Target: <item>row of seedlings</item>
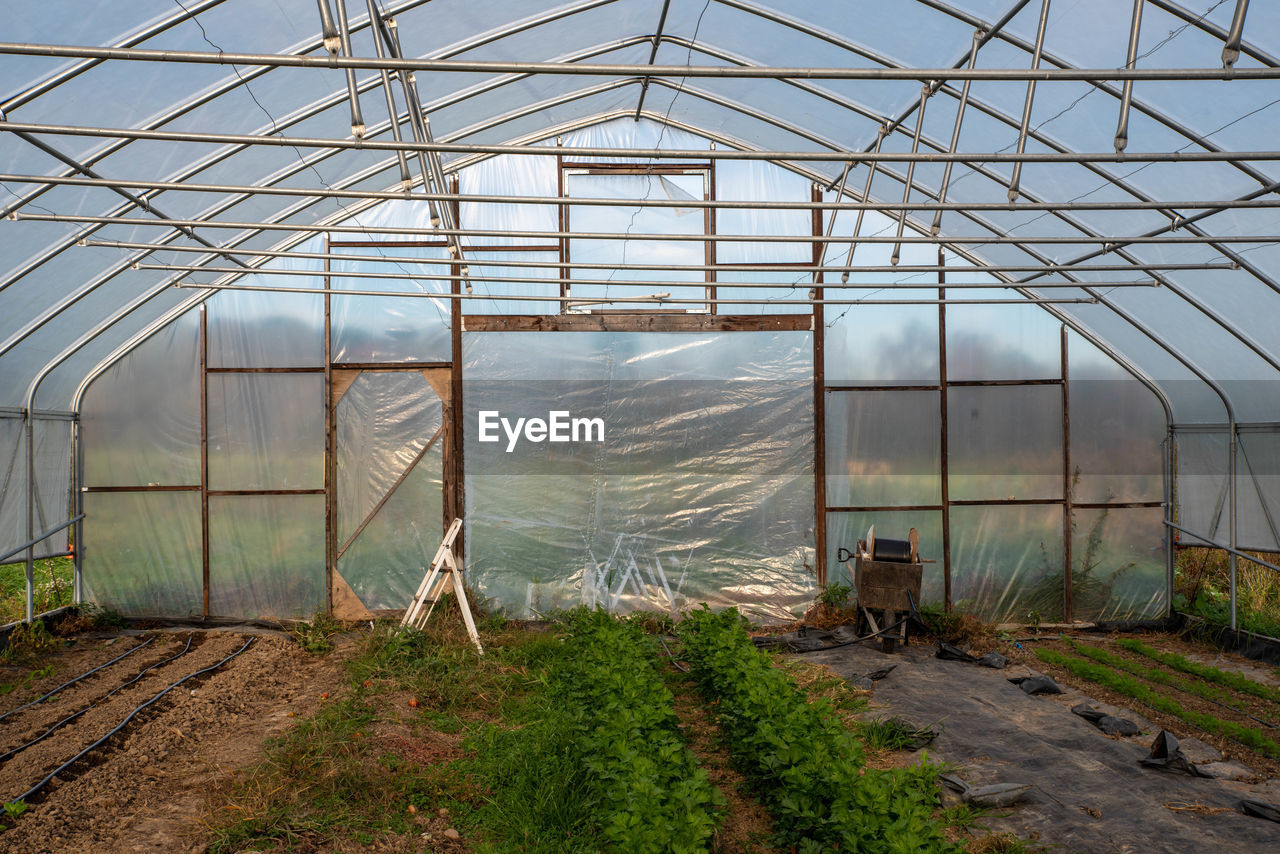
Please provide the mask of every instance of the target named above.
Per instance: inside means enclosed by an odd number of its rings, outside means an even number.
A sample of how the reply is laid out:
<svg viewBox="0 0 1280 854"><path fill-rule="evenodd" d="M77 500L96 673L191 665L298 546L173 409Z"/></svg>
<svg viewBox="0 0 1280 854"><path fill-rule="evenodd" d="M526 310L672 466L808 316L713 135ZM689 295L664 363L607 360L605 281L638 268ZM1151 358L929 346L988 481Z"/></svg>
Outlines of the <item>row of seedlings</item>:
<svg viewBox="0 0 1280 854"><path fill-rule="evenodd" d="M580 806L598 822L606 848L638 854L700 852L708 850L717 826L723 799L682 739L672 697L657 669L657 645L637 625L623 622L602 611L577 610L568 615L567 655L552 677L550 688L559 702L557 711L568 728L568 744L584 773L585 802Z"/></svg>
<svg viewBox="0 0 1280 854"><path fill-rule="evenodd" d="M1227 738L1273 759L1280 759L1280 745L1270 735L1259 728L1187 707L1173 697L1154 690L1149 683L1159 684L1201 697L1240 714L1247 715L1238 705L1210 687L1174 677L1156 669L1143 666L1098 648L1071 642L1075 655L1052 649L1037 649L1036 654L1043 662L1063 668L1078 678L1100 685L1209 733Z"/></svg>
<svg viewBox="0 0 1280 854"><path fill-rule="evenodd" d="M800 854L816 852L960 852L964 848L947 841L935 813L937 807L936 770L925 764L886 771L865 767L863 746L825 701L808 702L791 680L752 644L736 608L714 614L706 609L690 613L679 629L683 651L697 685L715 709L737 767L747 776L772 815L778 844Z"/></svg>

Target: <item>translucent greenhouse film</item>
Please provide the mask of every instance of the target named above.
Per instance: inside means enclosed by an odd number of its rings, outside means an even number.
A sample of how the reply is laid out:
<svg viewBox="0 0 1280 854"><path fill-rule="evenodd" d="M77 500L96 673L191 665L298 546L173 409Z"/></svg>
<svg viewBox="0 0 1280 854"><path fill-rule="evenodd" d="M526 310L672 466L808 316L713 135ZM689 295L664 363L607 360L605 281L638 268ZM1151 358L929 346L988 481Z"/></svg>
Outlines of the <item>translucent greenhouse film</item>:
<svg viewBox="0 0 1280 854"><path fill-rule="evenodd" d="M0 53L0 551L8 562L74 553L78 596L132 615L231 618L382 617L405 609L450 522L464 519L459 551L467 582L489 607L523 618L580 603L624 610L736 604L763 620L797 617L826 585L849 582L848 553L872 526L888 538L919 532L924 599L1004 622L1139 619L1168 613L1178 546L1280 552L1280 152L1280 12L1259 2L981 0L832 3L737 0L369 0L222 0L12 4Z"/></svg>

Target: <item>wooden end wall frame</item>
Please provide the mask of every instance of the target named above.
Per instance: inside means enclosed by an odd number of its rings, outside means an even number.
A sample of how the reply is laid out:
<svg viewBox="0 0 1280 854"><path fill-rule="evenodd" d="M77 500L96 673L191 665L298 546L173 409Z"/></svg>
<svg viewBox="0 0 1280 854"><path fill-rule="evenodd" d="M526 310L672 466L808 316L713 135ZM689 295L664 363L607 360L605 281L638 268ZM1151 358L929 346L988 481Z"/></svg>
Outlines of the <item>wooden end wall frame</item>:
<svg viewBox="0 0 1280 854"><path fill-rule="evenodd" d="M461 300L450 299L450 358L445 361L401 362L340 362L333 360L331 294L324 295L325 402L325 520L327 609L334 618L352 620L399 614L399 610L385 612L368 610L338 570L338 560L432 448L441 449L442 509L439 529L441 537L454 518L463 517L465 504L463 492L462 465L463 433L460 420L462 410L461 355ZM419 453L344 542L337 541L336 508L339 487L336 458L338 403L361 373L417 373L424 377L441 401L442 413L440 429L433 435L422 437L426 440ZM326 241L325 255L344 248L447 248L447 243L442 239L382 241ZM450 264L450 293L462 293L460 264ZM483 251L527 251L529 247L483 246ZM330 262L325 260L325 290L332 289ZM463 559L463 540L460 536L455 550L459 560ZM457 192L456 178L452 191Z"/></svg>

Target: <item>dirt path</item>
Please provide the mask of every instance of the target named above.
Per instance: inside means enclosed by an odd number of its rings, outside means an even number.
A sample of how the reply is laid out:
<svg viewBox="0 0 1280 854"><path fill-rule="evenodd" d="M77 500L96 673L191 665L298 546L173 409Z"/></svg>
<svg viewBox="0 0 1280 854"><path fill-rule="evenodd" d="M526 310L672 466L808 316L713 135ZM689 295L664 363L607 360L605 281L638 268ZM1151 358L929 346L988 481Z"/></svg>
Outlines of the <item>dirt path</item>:
<svg viewBox="0 0 1280 854"><path fill-rule="evenodd" d="M261 634L244 652L221 668L177 688L142 713L114 739L69 770L31 801L29 810L0 835L0 851L176 852L202 849L203 828L198 824L208 793L260 756L263 740L288 728L294 717L314 712L323 692L335 692L342 683L342 649L324 658L311 657L286 638ZM13 799L111 729L139 705L182 677L214 664L241 648L250 637L233 632L158 632L150 645L51 700L0 722L0 753L37 736L54 722L93 703L89 711L32 747L22 750L0 766L0 799ZM84 642L47 658L58 672L12 694L4 708L9 710L141 641L131 636L108 647ZM181 652L190 633L192 649L107 699L106 693L135 677L143 668Z"/></svg>
<svg viewBox="0 0 1280 854"><path fill-rule="evenodd" d="M690 749L697 758L699 765L707 771L711 782L724 794L726 800L725 813L712 845L713 854L761 854L775 850L770 844L772 822L765 807L746 791L746 778L732 767L729 752L723 740L723 735L713 716L687 676L669 665L665 674L667 686L674 696L675 708Z"/></svg>

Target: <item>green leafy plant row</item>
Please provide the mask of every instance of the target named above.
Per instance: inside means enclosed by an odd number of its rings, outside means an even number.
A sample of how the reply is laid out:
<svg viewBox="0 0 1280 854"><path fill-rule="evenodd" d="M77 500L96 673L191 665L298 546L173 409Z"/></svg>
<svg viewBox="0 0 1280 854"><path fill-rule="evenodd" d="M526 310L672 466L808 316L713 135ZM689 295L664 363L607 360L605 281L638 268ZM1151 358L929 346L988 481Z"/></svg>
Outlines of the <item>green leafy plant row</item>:
<svg viewBox="0 0 1280 854"><path fill-rule="evenodd" d="M657 648L639 624L622 622L602 611L579 610L566 614L568 653L549 684L563 723L567 723L569 750L575 753L584 771L585 812L595 820L609 846L621 852L706 852L714 834L723 798L682 740L672 694L664 685L656 666Z"/></svg>
<svg viewBox="0 0 1280 854"><path fill-rule="evenodd" d="M1077 653L1114 668L1128 672L1152 682L1176 688L1216 703L1220 703L1242 713L1247 713L1245 709L1238 707L1239 700L1229 692L1217 686L1190 680L1156 667L1150 667L1138 662L1129 660L1100 648L1066 639L1066 641Z"/></svg>
<svg viewBox="0 0 1280 854"><path fill-rule="evenodd" d="M1135 639L1120 639L1117 644L1125 649L1144 656L1179 671L1197 676L1203 679L1223 685L1235 690L1275 702L1280 702L1280 689L1257 682L1239 674L1189 660L1182 655L1157 650Z"/></svg>
<svg viewBox="0 0 1280 854"><path fill-rule="evenodd" d="M735 608L716 614L705 609L691 613L679 627L685 656L701 692L712 701L736 764L754 785L772 816L779 846L804 854L819 852L958 852L964 849L944 839L941 822L935 818L937 772L928 765L883 771L865 768L862 744L841 722L827 702L807 702L791 680L752 645Z"/></svg>
<svg viewBox="0 0 1280 854"><path fill-rule="evenodd" d="M1068 655L1052 649L1037 649L1036 654L1041 660L1064 668L1079 677L1111 689L1136 700L1156 710L1180 719L1205 731L1224 736L1267 756L1280 759L1280 745L1257 729L1186 708L1175 700L1154 691L1134 678L1118 673L1106 666L1084 658Z"/></svg>

